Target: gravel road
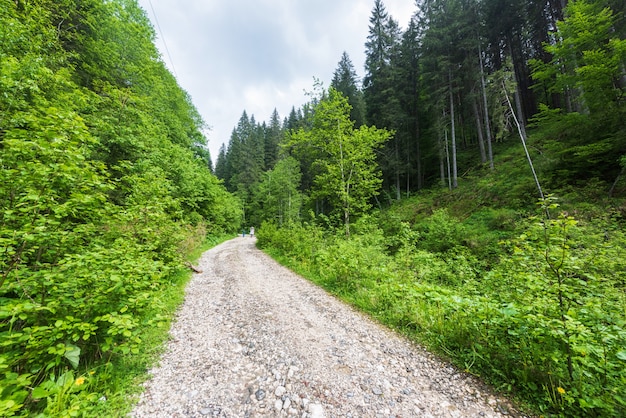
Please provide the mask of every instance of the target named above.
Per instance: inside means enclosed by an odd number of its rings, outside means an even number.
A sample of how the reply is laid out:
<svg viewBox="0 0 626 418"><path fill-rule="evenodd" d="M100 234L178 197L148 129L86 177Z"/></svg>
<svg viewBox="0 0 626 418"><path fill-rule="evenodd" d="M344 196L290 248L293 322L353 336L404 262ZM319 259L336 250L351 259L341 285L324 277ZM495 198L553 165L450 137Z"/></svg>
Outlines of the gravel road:
<svg viewBox="0 0 626 418"><path fill-rule="evenodd" d="M304 279L279 265L255 247L255 238L239 237L224 243L204 253L199 264L203 272L195 275L186 289L186 298L171 329L171 338L159 366L150 371L152 375L131 417L297 417L301 418L338 417L495 417L516 415L507 401L491 394L475 379L438 360L414 344L375 323Z"/></svg>

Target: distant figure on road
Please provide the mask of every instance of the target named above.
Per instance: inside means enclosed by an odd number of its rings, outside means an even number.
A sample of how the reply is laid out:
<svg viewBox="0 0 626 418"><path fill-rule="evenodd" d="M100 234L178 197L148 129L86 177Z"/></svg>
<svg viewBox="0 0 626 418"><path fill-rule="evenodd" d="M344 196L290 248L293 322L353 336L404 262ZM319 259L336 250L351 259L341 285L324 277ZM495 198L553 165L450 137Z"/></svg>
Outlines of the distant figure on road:
<svg viewBox="0 0 626 418"><path fill-rule="evenodd" d="M253 225L251 228L250 226L250 230L249 233L250 237L254 237L254 230L255 232Z"/></svg>

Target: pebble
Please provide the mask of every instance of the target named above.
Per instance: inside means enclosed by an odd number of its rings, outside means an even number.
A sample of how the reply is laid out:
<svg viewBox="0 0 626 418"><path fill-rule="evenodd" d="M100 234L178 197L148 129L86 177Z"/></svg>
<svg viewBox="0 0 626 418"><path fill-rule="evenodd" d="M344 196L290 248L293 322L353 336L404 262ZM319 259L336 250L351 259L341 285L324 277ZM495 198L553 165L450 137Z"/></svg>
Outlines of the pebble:
<svg viewBox="0 0 626 418"><path fill-rule="evenodd" d="M277 411L281 411L283 407L283 402L279 399L277 399L274 404L274 409Z"/></svg>
<svg viewBox="0 0 626 418"><path fill-rule="evenodd" d="M310 418L324 418L325 416L323 407L319 404L310 404L308 410L310 414Z"/></svg>
<svg viewBox="0 0 626 418"><path fill-rule="evenodd" d="M264 399L266 395L265 391L263 389L259 389L255 392L255 396L258 401L260 401Z"/></svg>
<svg viewBox="0 0 626 418"><path fill-rule="evenodd" d="M203 273L195 274L187 286L185 298L170 329L171 338L158 365L149 371L152 377L143 385L145 389L129 417L138 418L198 417L203 416L229 417L280 416L307 418L343 417L470 417L499 418L507 414L521 417L509 401L486 391L476 379L442 363L419 347L385 329L312 284L279 265L254 247L255 239L239 237L224 243L204 253L198 264Z"/></svg>

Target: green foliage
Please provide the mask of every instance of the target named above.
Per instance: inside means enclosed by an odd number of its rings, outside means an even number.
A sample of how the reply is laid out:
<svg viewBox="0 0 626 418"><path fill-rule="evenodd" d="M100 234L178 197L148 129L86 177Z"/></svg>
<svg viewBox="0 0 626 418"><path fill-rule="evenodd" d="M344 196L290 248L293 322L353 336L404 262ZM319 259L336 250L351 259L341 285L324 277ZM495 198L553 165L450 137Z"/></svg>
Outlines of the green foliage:
<svg viewBox="0 0 626 418"><path fill-rule="evenodd" d="M523 330L527 343L537 350L541 344L544 355L532 366L551 371L543 382L549 394L560 393L551 399L551 407L564 411L575 409L586 415L602 414L619 415L625 411L626 399L622 396L624 380L622 374L624 365L621 353L626 342L626 321L623 315L624 300L623 248L619 248L625 237L620 231L612 233L581 226L571 216L561 213L558 218L536 222L516 241L513 248L515 256L507 266L509 274L514 274L519 281L517 292L506 295L517 305L526 307L518 319L526 324ZM557 209L557 204L550 204L551 209Z"/></svg>
<svg viewBox="0 0 626 418"><path fill-rule="evenodd" d="M418 243L418 247L426 250L430 252L444 252L450 250L464 241L465 237L465 232L462 224L456 219L450 216L446 209L437 209L433 214L415 226L421 238Z"/></svg>
<svg viewBox="0 0 626 418"><path fill-rule="evenodd" d="M377 195L381 182L380 174L375 161L375 150L383 144L391 135L388 131L362 125L357 131L353 127L354 123L350 119L350 106L346 98L335 89L329 88L328 97L322 96L314 109L311 129L301 129L291 134L291 145L312 147L320 151L321 155L313 164L316 168L315 185L312 195L319 199L327 199L334 209L333 215L340 219L345 228L346 236L350 235L350 217L361 214L370 208L370 199Z"/></svg>
<svg viewBox="0 0 626 418"><path fill-rule="evenodd" d="M285 223L290 224L296 222L300 219L300 214L303 202L303 198L302 194L298 189L301 178L300 168L297 160L291 157L287 157L278 161L272 170L266 172L256 191L256 196L255 201L266 218L275 221L280 226Z"/></svg>
<svg viewBox="0 0 626 418"><path fill-rule="evenodd" d="M501 390L513 392L538 413L568 416L621 416L626 412L624 371L626 335L625 249L626 237L618 224L608 216L590 223L579 221L564 213L553 219L535 217L522 221L517 212L499 211L484 212L461 223L445 210L438 210L414 224L393 217L364 219L356 225L350 238L325 233L318 228L295 226L288 228L269 227L260 229L259 244L303 274L389 325L397 328L453 361L464 370L484 377ZM497 250L498 257L468 243L468 225L476 227L481 219L488 229L490 224L504 239ZM553 197L541 203L540 214L558 209Z"/></svg>
<svg viewBox="0 0 626 418"><path fill-rule="evenodd" d="M186 95L159 61L148 22L134 0L67 2L5 2L0 5L0 286L0 416L89 416L98 403L98 392L112 390L100 370L139 353L144 334L166 320L159 316L168 302L159 295L167 295L186 256L209 233L217 235L238 225L239 204L210 172L201 132L202 122Z"/></svg>
<svg viewBox="0 0 626 418"><path fill-rule="evenodd" d="M611 180L618 169L617 157L622 154L626 145L623 139L625 113L623 102L624 91L623 80L626 57L626 40L620 39L614 31L616 19L611 10L600 2L579 0L568 3L565 19L558 23L557 42L551 45L545 45L545 50L553 57L550 62L532 61L533 77L552 93L564 94L566 103L566 112L543 106L534 121L544 142L556 150L563 162L560 175L573 173L577 176L599 175Z"/></svg>
<svg viewBox="0 0 626 418"><path fill-rule="evenodd" d="M351 107L350 117L357 128L365 124L365 115L363 95L359 89L357 83L357 75L351 60L346 52L344 51L336 69L333 74L333 79L330 86L342 93L348 100Z"/></svg>

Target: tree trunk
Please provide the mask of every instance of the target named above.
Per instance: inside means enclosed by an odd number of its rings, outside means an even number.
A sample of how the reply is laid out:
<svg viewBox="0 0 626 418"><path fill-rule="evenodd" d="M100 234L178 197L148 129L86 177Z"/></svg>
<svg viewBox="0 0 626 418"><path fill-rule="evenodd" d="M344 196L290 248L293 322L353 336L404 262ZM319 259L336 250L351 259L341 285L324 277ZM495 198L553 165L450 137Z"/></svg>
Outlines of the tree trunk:
<svg viewBox="0 0 626 418"><path fill-rule="evenodd" d="M478 110L478 105L475 100L472 100L472 106L475 117L475 121L477 130L479 150L480 151L481 161L484 164L487 160L483 132L479 109Z"/></svg>
<svg viewBox="0 0 626 418"><path fill-rule="evenodd" d="M455 129L455 117L454 100L452 88L452 83L451 70L449 70L449 89L450 109L451 131L452 172L452 187L456 189L458 185L457 174L457 159Z"/></svg>
<svg viewBox="0 0 626 418"><path fill-rule="evenodd" d="M417 161L416 165L417 175L417 189L420 190L423 188L422 165L422 160L420 142L420 138L419 121L416 121L416 155Z"/></svg>
<svg viewBox="0 0 626 418"><path fill-rule="evenodd" d="M506 100L513 118L518 130L528 162L532 172L533 177L535 181L541 200L546 200L537 175L531 158L526 144L527 137L524 125L522 120L516 116L515 112L508 96L505 84L503 82L503 89ZM517 94L516 95L516 104L519 113L521 111L521 107L518 103ZM549 219L549 214L546 209L546 214Z"/></svg>
<svg viewBox="0 0 626 418"><path fill-rule="evenodd" d="M400 156L398 140L397 138L394 142L395 142L395 147L394 151L395 155L395 171L396 193L396 200L399 201L401 200L401 196L400 173Z"/></svg>
<svg viewBox="0 0 626 418"><path fill-rule="evenodd" d="M447 172L448 186L449 190L452 190L452 179L451 175L450 158L448 142L448 132L446 128L445 133L445 152L447 165Z"/></svg>
<svg viewBox="0 0 626 418"><path fill-rule="evenodd" d="M479 57L481 80L481 85L484 113L483 112L484 118L486 135L487 143L487 151L490 168L492 171L494 168L491 131L489 115L488 104L486 89L484 72L482 56L482 53L479 42Z"/></svg>
<svg viewBox="0 0 626 418"><path fill-rule="evenodd" d="M446 180L445 171L445 151L447 148L443 142L442 139L441 133L439 133L438 138L438 143L440 170L440 183L442 187L445 185L445 178ZM443 116L442 121L445 120L445 110ZM447 134L445 139L447 142Z"/></svg>

